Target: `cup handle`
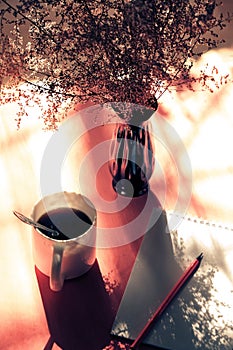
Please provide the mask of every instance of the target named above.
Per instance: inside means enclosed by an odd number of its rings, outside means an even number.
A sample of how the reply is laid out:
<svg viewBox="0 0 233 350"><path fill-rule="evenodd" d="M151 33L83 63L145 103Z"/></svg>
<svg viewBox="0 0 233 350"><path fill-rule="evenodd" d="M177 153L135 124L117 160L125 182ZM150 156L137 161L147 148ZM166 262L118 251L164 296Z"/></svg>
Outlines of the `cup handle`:
<svg viewBox="0 0 233 350"><path fill-rule="evenodd" d="M59 291L62 289L64 281L64 277L61 275L61 271L63 252L63 247L59 245L54 245L53 251L52 264L51 269L50 286L51 290L55 291Z"/></svg>

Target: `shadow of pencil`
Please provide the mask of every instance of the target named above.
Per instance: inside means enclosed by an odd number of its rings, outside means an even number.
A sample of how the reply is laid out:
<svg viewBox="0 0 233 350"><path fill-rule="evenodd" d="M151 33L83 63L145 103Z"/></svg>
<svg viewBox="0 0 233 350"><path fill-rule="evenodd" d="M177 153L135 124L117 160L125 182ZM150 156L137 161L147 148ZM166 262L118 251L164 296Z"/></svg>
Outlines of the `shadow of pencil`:
<svg viewBox="0 0 233 350"><path fill-rule="evenodd" d="M112 315L109 298L104 285L97 260L91 270L82 276L71 280L66 280L62 290L58 292L53 292L49 287L49 278L43 274L36 268L36 274L49 329L51 336L43 350L51 350L54 342L63 349L72 350L83 349L94 350L103 348L109 341L110 331L114 315Z"/></svg>

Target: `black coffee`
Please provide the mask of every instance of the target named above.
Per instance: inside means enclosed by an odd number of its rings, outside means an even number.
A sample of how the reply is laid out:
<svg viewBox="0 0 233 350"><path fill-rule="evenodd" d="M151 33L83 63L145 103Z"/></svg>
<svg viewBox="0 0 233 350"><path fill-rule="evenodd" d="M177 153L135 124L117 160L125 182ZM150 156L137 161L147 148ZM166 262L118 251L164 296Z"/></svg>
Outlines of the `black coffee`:
<svg viewBox="0 0 233 350"><path fill-rule="evenodd" d="M89 229L92 224L92 222L88 216L80 210L68 208L58 208L60 209L55 209L48 212L44 214L39 218L38 223L39 223L49 228L56 230L59 234L58 236L52 236L50 232L42 229L39 230L47 236L55 239L64 240L71 239L81 235Z"/></svg>

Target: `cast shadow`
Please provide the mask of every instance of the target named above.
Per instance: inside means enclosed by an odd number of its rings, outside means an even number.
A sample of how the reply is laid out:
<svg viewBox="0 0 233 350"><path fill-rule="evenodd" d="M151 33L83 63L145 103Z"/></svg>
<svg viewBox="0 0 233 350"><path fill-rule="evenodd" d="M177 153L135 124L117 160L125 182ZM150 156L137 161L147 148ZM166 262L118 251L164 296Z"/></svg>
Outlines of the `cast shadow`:
<svg viewBox="0 0 233 350"><path fill-rule="evenodd" d="M144 308L146 301L150 300L154 301L149 306L150 311L154 310L154 302L156 296L163 298L183 272L174 256L172 241L167 222L166 213L161 206L155 194L150 190L147 195L133 199L123 213L119 211L119 218L115 215L114 225L120 224L126 235L129 226L125 224L123 217L133 219L135 213L141 213L141 228L144 229L145 234L130 243L117 247L103 249L98 252L96 262L89 272L78 278L65 281L63 289L59 292L54 292L50 290L48 277L43 274L36 268L36 274L51 337L43 350L51 350L54 342L64 350L82 350L119 349L116 345L111 348L109 344L114 344L115 337L111 333L117 311L119 312L122 299L127 304L126 311L122 313L126 326L130 325L138 332L144 324L143 317L140 324L135 326L135 310L139 309L139 315L145 317L146 313ZM170 319L170 314L166 315L166 319L159 323L155 333L151 335L151 341L143 345L143 349L150 349L150 345L154 338L162 337L158 344L163 345L163 338L168 332L172 332L176 340L186 334L185 344L189 346L192 341L192 333L184 319L184 313L179 304L174 303L170 310L175 322L175 330ZM125 329L117 329L119 325L115 324L116 333L122 338L123 335L126 348L130 338L124 335ZM102 212L102 221L110 219L108 214L105 218ZM128 296L124 293L126 288L131 291Z"/></svg>
<svg viewBox="0 0 233 350"><path fill-rule="evenodd" d="M44 349L47 350L52 349L53 343L55 343L63 349L68 350L86 349L93 350L102 349L109 341L111 325L114 317L112 314L109 298L104 285L97 260L87 273L80 277L70 280L66 280L62 290L58 292L53 292L49 286L49 278L43 274L36 268L36 275L46 316L49 329L51 336Z"/></svg>
<svg viewBox="0 0 233 350"><path fill-rule="evenodd" d="M160 207L156 196L151 190L148 194L148 199L150 203L147 214L147 230L142 240L127 286L118 310L117 316L114 322L112 332L113 336L121 340L126 338L128 343L136 338L151 316L159 306L183 273L182 269L174 254L173 248L173 244L168 226L166 211ZM185 314L177 299L167 308L165 315L160 318L146 338L144 344L139 348L148 349L153 345L166 349L175 349L177 344L182 344L182 349L190 349L193 341L193 332ZM186 289L186 298L190 297L188 292Z"/></svg>
<svg viewBox="0 0 233 350"><path fill-rule="evenodd" d="M51 337L45 346L44 350L51 350L54 342L64 350L85 350L83 349L94 350L103 349L111 343L111 328L115 318L117 310L129 278L138 250L144 237L140 237L134 241L117 247L102 249L97 249L97 259L94 265L87 273L80 277L65 281L63 288L60 292L53 292L49 286L49 278L35 268L37 278L40 292ZM133 199L123 213L119 211L118 218L115 213L114 225L122 226L122 230L126 227L125 222L126 218L133 220L134 216L143 211L142 230L146 225L151 216L151 208L157 208L161 213L162 211L160 204L156 196L151 191L147 195ZM107 212L106 216L102 213L102 220L106 222L110 219ZM149 199L149 204L146 210L142 211ZM125 233L127 236L127 229Z"/></svg>

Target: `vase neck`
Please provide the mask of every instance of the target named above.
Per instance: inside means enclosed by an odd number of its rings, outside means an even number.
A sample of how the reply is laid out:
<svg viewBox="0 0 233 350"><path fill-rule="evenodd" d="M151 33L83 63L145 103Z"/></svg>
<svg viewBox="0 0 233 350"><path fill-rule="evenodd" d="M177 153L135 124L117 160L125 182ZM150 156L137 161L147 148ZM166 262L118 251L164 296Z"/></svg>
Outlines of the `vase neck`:
<svg viewBox="0 0 233 350"><path fill-rule="evenodd" d="M112 105L111 105L113 109L120 118L127 123L140 126L140 125L146 121L148 121L155 112L155 109L147 108L147 107L135 104L127 103L112 103Z"/></svg>

